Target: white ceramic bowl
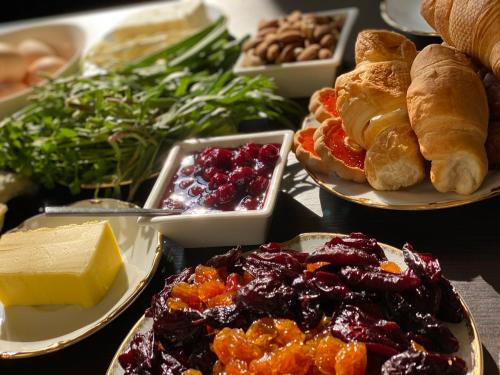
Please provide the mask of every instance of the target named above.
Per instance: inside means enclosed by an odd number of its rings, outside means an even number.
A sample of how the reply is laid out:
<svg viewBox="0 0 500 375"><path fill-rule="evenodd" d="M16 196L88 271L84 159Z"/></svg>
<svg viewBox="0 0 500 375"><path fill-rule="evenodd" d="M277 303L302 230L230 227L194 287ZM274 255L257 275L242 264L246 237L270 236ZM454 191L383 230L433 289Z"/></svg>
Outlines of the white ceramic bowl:
<svg viewBox="0 0 500 375"><path fill-rule="evenodd" d="M293 138L293 131L277 131L188 140L176 144L171 150L165 162L158 178L143 208L158 208L169 184L176 172L184 156L200 151L209 146L230 147L237 147L249 142L254 142L259 144L272 143L281 144L280 155L273 173L264 205L261 209L245 211L235 211L213 212L201 214L185 214L173 216L148 218L144 217L139 217L139 223L152 226L164 235L187 248L198 247L227 246L237 244L244 245L257 244L265 242L267 231L275 204L281 181Z"/></svg>
<svg viewBox="0 0 500 375"><path fill-rule="evenodd" d="M243 67L242 63L245 55L242 53L235 65L234 70L236 74L253 76L260 75L264 75L273 78L277 86L277 94L288 97L307 97L320 88L333 85L336 74L337 67L341 64L345 48L353 25L357 17L358 12L358 8L351 7L315 13L322 15L326 15L330 16L345 15L345 22L341 30L340 35L333 56L329 59L266 65L251 67Z"/></svg>
<svg viewBox="0 0 500 375"><path fill-rule="evenodd" d="M68 62L56 72L52 77L57 77L70 74L76 72L79 67L79 62L85 42L85 32L79 26L67 24L50 24L48 25L31 26L13 30L0 34L0 41L12 44L16 44L27 38L35 38L48 44L54 48L59 56L65 59ZM33 86L8 96L0 98L0 119L16 111L25 105L33 91Z"/></svg>

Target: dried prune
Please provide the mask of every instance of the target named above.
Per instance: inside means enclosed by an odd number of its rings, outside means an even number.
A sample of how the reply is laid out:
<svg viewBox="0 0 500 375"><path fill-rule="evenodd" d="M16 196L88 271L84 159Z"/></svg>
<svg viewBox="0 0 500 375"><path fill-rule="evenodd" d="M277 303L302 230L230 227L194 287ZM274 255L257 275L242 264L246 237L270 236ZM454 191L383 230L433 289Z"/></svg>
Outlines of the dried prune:
<svg viewBox="0 0 500 375"><path fill-rule="evenodd" d="M345 297L348 292L350 292L350 288L343 283L337 275L329 272L319 271L311 276L308 281L313 284L316 289L320 292L320 295L323 300L340 300Z"/></svg>
<svg viewBox="0 0 500 375"><path fill-rule="evenodd" d="M437 315L442 320L454 323L458 323L462 321L464 317L464 311L458 295L451 284L446 278L442 277L438 284L441 291L441 296L442 296Z"/></svg>
<svg viewBox="0 0 500 375"><path fill-rule="evenodd" d="M234 297L234 301L238 307L264 314L264 316L285 317L289 317L293 316L292 308L293 304L294 290L290 286L285 284L275 276L266 276L253 280L244 287L237 291Z"/></svg>
<svg viewBox="0 0 500 375"><path fill-rule="evenodd" d="M415 252L411 244L406 243L403 247L404 260L408 267L412 269L417 275L427 282L432 283L436 283L440 280L441 276L441 268L438 260L430 254L420 253Z"/></svg>
<svg viewBox="0 0 500 375"><path fill-rule="evenodd" d="M386 295L385 304L387 311L389 317L399 323L404 329L409 330L418 335L421 335L429 339L432 347L429 347L429 343L425 345L427 349L442 351L446 353L452 353L458 350L458 341L448 328L431 315L419 312L405 300L403 296L396 293Z"/></svg>
<svg viewBox="0 0 500 375"><path fill-rule="evenodd" d="M242 328L247 326L247 319L243 314L241 309L237 306L233 304L233 305L222 306L218 306L205 310L204 314L209 325L215 328L220 329L224 327L238 328Z"/></svg>
<svg viewBox="0 0 500 375"><path fill-rule="evenodd" d="M158 334L161 339L168 343L189 342L193 341L205 328L204 324L206 319L203 314L193 309L173 310L166 309L162 313L155 316L153 324L153 328L156 334Z"/></svg>
<svg viewBox="0 0 500 375"><path fill-rule="evenodd" d="M332 244L342 241L342 243L347 244L355 248L363 251L369 254L375 255L379 261L383 261L387 260L387 259L383 250L378 243L376 239L368 237L362 233L355 232L345 237L335 237L327 243Z"/></svg>
<svg viewBox="0 0 500 375"><path fill-rule="evenodd" d="M234 248L224 254L215 256L210 259L206 262L206 265L216 268L226 268L230 272L232 268L237 261L241 256L241 248Z"/></svg>
<svg viewBox="0 0 500 375"><path fill-rule="evenodd" d="M313 263L321 261L330 263L332 265L378 265L379 262L376 256L355 248L343 243L335 243L331 245L328 243L322 247L314 251L306 260L307 263Z"/></svg>
<svg viewBox="0 0 500 375"><path fill-rule="evenodd" d="M254 253L249 255L242 264L242 268L256 277L265 276L272 274L277 274L285 276L292 279L304 271L304 265L300 262L292 255L286 252L281 251L272 253L264 252Z"/></svg>
<svg viewBox="0 0 500 375"><path fill-rule="evenodd" d="M173 356L165 352L161 352L160 369L159 373L163 375L183 375L181 374L188 369L182 364ZM138 373L141 374L141 372Z"/></svg>
<svg viewBox="0 0 500 375"><path fill-rule="evenodd" d="M380 343L391 347L399 351L404 350L408 347L409 343L406 338L404 333L396 322L378 319L368 315L359 308L351 305L346 305L335 314L330 323L329 328L333 335L345 341L350 341L354 340L364 342L369 342Z"/></svg>
<svg viewBox="0 0 500 375"><path fill-rule="evenodd" d="M355 267L347 266L340 269L340 274L344 280L348 285L369 290L380 291L392 291L397 292L416 288L421 285L421 280L410 273L396 274L390 273L374 267Z"/></svg>
<svg viewBox="0 0 500 375"><path fill-rule="evenodd" d="M382 375L466 375L466 366L463 360L454 356L448 356L440 354L417 351L406 351L390 358L382 366L381 371Z"/></svg>
<svg viewBox="0 0 500 375"><path fill-rule="evenodd" d="M151 371L154 365L154 356L153 339L154 335L152 331L149 331L143 334L136 334L131 341L130 345L125 352L120 355L118 359L120 364L125 371L126 374L131 374Z"/></svg>
<svg viewBox="0 0 500 375"><path fill-rule="evenodd" d="M438 312L441 302L442 295L441 290L438 285L432 284L421 284L418 288L404 292L404 298L413 306L416 311L427 313L434 315Z"/></svg>

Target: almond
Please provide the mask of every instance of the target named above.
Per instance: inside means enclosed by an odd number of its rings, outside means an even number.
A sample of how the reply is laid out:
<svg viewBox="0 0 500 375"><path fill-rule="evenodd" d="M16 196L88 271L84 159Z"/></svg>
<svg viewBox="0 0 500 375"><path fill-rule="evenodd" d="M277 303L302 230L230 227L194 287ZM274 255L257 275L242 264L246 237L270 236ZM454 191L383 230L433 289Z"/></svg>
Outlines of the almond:
<svg viewBox="0 0 500 375"><path fill-rule="evenodd" d="M260 29L257 35L261 37L265 37L267 35L276 33L278 30L278 28L276 27L270 27L266 28Z"/></svg>
<svg viewBox="0 0 500 375"><path fill-rule="evenodd" d="M292 44L289 44L285 46L276 60L276 63L279 64L287 62L295 61L294 50L297 47Z"/></svg>
<svg viewBox="0 0 500 375"><path fill-rule="evenodd" d="M266 59L270 62L274 62L278 57L280 53L280 46L276 43L269 45L269 47L267 49L266 55Z"/></svg>
<svg viewBox="0 0 500 375"><path fill-rule="evenodd" d="M304 38L303 34L299 31L291 30L283 32L277 34L277 40L282 43L284 44L288 44L297 42L301 42L305 39Z"/></svg>
<svg viewBox="0 0 500 375"><path fill-rule="evenodd" d="M253 38L248 40L243 44L242 48L245 52L253 48L264 40L263 39L263 38L256 37L258 38Z"/></svg>
<svg viewBox="0 0 500 375"><path fill-rule="evenodd" d="M297 61L307 61L316 59L318 56L319 51L321 48L319 44L311 44L311 45L305 48L297 57Z"/></svg>
<svg viewBox="0 0 500 375"><path fill-rule="evenodd" d="M273 27L276 28L279 26L279 21L278 19L274 19L268 20L262 19L264 20L260 20L258 26L258 30L260 30Z"/></svg>
<svg viewBox="0 0 500 375"><path fill-rule="evenodd" d="M326 48L321 48L318 53L318 58L321 59L327 59L331 58L333 54L331 50Z"/></svg>
<svg viewBox="0 0 500 375"><path fill-rule="evenodd" d="M294 22L300 20L302 17L302 12L298 10L295 10L286 17L289 22Z"/></svg>
<svg viewBox="0 0 500 375"><path fill-rule="evenodd" d="M332 49L336 42L336 41L333 35L331 34L325 34L321 39L319 43L323 48Z"/></svg>
<svg viewBox="0 0 500 375"><path fill-rule="evenodd" d="M331 24L322 24L324 25L319 25L315 26L313 33L313 38L317 41L321 40L322 37L327 34L332 32L333 28L333 25Z"/></svg>

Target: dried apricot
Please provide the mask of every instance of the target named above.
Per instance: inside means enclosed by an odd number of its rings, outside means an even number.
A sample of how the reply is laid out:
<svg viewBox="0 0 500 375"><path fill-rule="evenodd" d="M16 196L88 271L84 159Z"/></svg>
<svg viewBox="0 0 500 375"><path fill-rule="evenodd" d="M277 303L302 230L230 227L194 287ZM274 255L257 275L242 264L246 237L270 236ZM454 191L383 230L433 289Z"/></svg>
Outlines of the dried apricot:
<svg viewBox="0 0 500 375"><path fill-rule="evenodd" d="M278 333L275 339L278 345L283 346L293 341L303 342L305 339L305 334L302 332L294 321L286 319L275 319L274 324L276 328L277 333Z"/></svg>
<svg viewBox="0 0 500 375"><path fill-rule="evenodd" d="M194 369L189 369L183 372L182 371L182 375L203 375L201 371Z"/></svg>
<svg viewBox="0 0 500 375"><path fill-rule="evenodd" d="M415 351L426 352L426 351L425 347L413 340L411 340L411 345L410 343L411 348Z"/></svg>
<svg viewBox="0 0 500 375"><path fill-rule="evenodd" d="M331 263L327 262L319 261L321 262L308 263L306 269L307 267L307 271L312 272L313 272L318 269Z"/></svg>
<svg viewBox="0 0 500 375"><path fill-rule="evenodd" d="M342 349L338 352L335 358L335 375L364 375L366 370L367 362L367 356L366 347L364 343L354 341L349 343Z"/></svg>
<svg viewBox="0 0 500 375"><path fill-rule="evenodd" d="M316 350L315 354L314 359L315 364L319 370L323 374L335 374L336 357L339 352L346 347L345 343L339 339L334 337L330 334L327 334L319 341Z"/></svg>
<svg viewBox="0 0 500 375"><path fill-rule="evenodd" d="M215 337L212 346L212 350L223 364L227 364L230 361L236 359L242 360L248 362L256 358L260 358L263 354L261 350L246 337L242 329L237 329L223 328Z"/></svg>
<svg viewBox="0 0 500 375"><path fill-rule="evenodd" d="M234 292L225 292L227 293L220 294L216 296L211 298L206 302L207 306L207 307L224 306L230 305L234 303L232 298L234 294Z"/></svg>
<svg viewBox="0 0 500 375"><path fill-rule="evenodd" d="M263 318L254 322L248 329L246 333L247 338L249 339L262 349L267 351L278 333L275 326L273 318Z"/></svg>
<svg viewBox="0 0 500 375"><path fill-rule="evenodd" d="M194 282L197 284L201 284L209 281L220 280L220 278L217 269L216 269L212 267L202 265L198 265L195 270Z"/></svg>
<svg viewBox="0 0 500 375"><path fill-rule="evenodd" d="M180 310L188 307L188 304L187 304L182 300L179 298L168 298L167 301L167 305L169 309L176 310Z"/></svg>
<svg viewBox="0 0 500 375"><path fill-rule="evenodd" d="M385 271L388 272L398 274L402 272L400 267L395 263L391 261L382 261L380 264L380 268Z"/></svg>
<svg viewBox="0 0 500 375"><path fill-rule="evenodd" d="M206 302L210 299L218 295L222 294L226 292L225 286L223 282L216 280L208 281L203 283L198 286L198 296L201 301Z"/></svg>
<svg viewBox="0 0 500 375"><path fill-rule="evenodd" d="M250 363L249 368L255 375L277 375L281 374L298 375L306 375L313 363L311 358L308 355L303 343L297 342L292 342L286 346L266 355L261 358Z"/></svg>
<svg viewBox="0 0 500 375"><path fill-rule="evenodd" d="M201 302L198 296L198 286L184 282L178 282L172 289L171 297L178 298L184 302L192 308L197 309L201 308Z"/></svg>
<svg viewBox="0 0 500 375"><path fill-rule="evenodd" d="M239 360L232 360L225 366L224 373L226 375L251 375L251 373L248 369L248 366L246 362Z"/></svg>

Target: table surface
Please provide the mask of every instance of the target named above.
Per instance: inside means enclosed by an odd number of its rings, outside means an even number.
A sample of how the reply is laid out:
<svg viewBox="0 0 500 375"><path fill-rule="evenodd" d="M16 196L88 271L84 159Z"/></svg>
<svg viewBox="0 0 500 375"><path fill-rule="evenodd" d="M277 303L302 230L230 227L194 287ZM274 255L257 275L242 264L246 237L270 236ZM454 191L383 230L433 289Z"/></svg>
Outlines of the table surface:
<svg viewBox="0 0 500 375"><path fill-rule="evenodd" d="M345 201L322 190L311 180L291 154L268 236L269 241L285 241L300 233L319 231L343 233L361 231L383 242L399 247L407 241L413 243L418 251L430 251L439 258L445 273L467 303L475 319L483 345L485 374L499 374L500 353L500 232L497 215L500 210L500 197L461 207L432 211L391 211L367 207ZM0 374L25 374L34 372L42 374L103 374L121 341L149 304L152 294L161 289L165 275L188 265L194 265L221 251L221 249L193 249L172 253L166 251L156 275L137 300L119 317L96 334L70 347L54 353L29 359L0 361ZM229 29L238 36L252 31L256 22L263 17L272 17L298 9L305 11L317 11L335 7L358 6L360 12L349 41L340 72L354 67L353 47L357 32L366 28L389 28L379 16L379 3L373 0L359 1L338 0L329 4L321 0L296 1L284 0L213 0L229 17ZM23 220L35 214L44 203L60 204L91 197L90 191L74 197L61 188L51 192L41 189L33 195L17 198L9 203L10 209L6 221L6 229L16 226ZM129 8L105 11L95 15L91 13L66 16L61 19L94 25L91 40L96 40L111 20L115 21L128 12ZM137 203L142 205L153 182L149 180L140 190ZM413 38L419 48L429 42L428 38ZM14 25L0 25L1 30Z"/></svg>

